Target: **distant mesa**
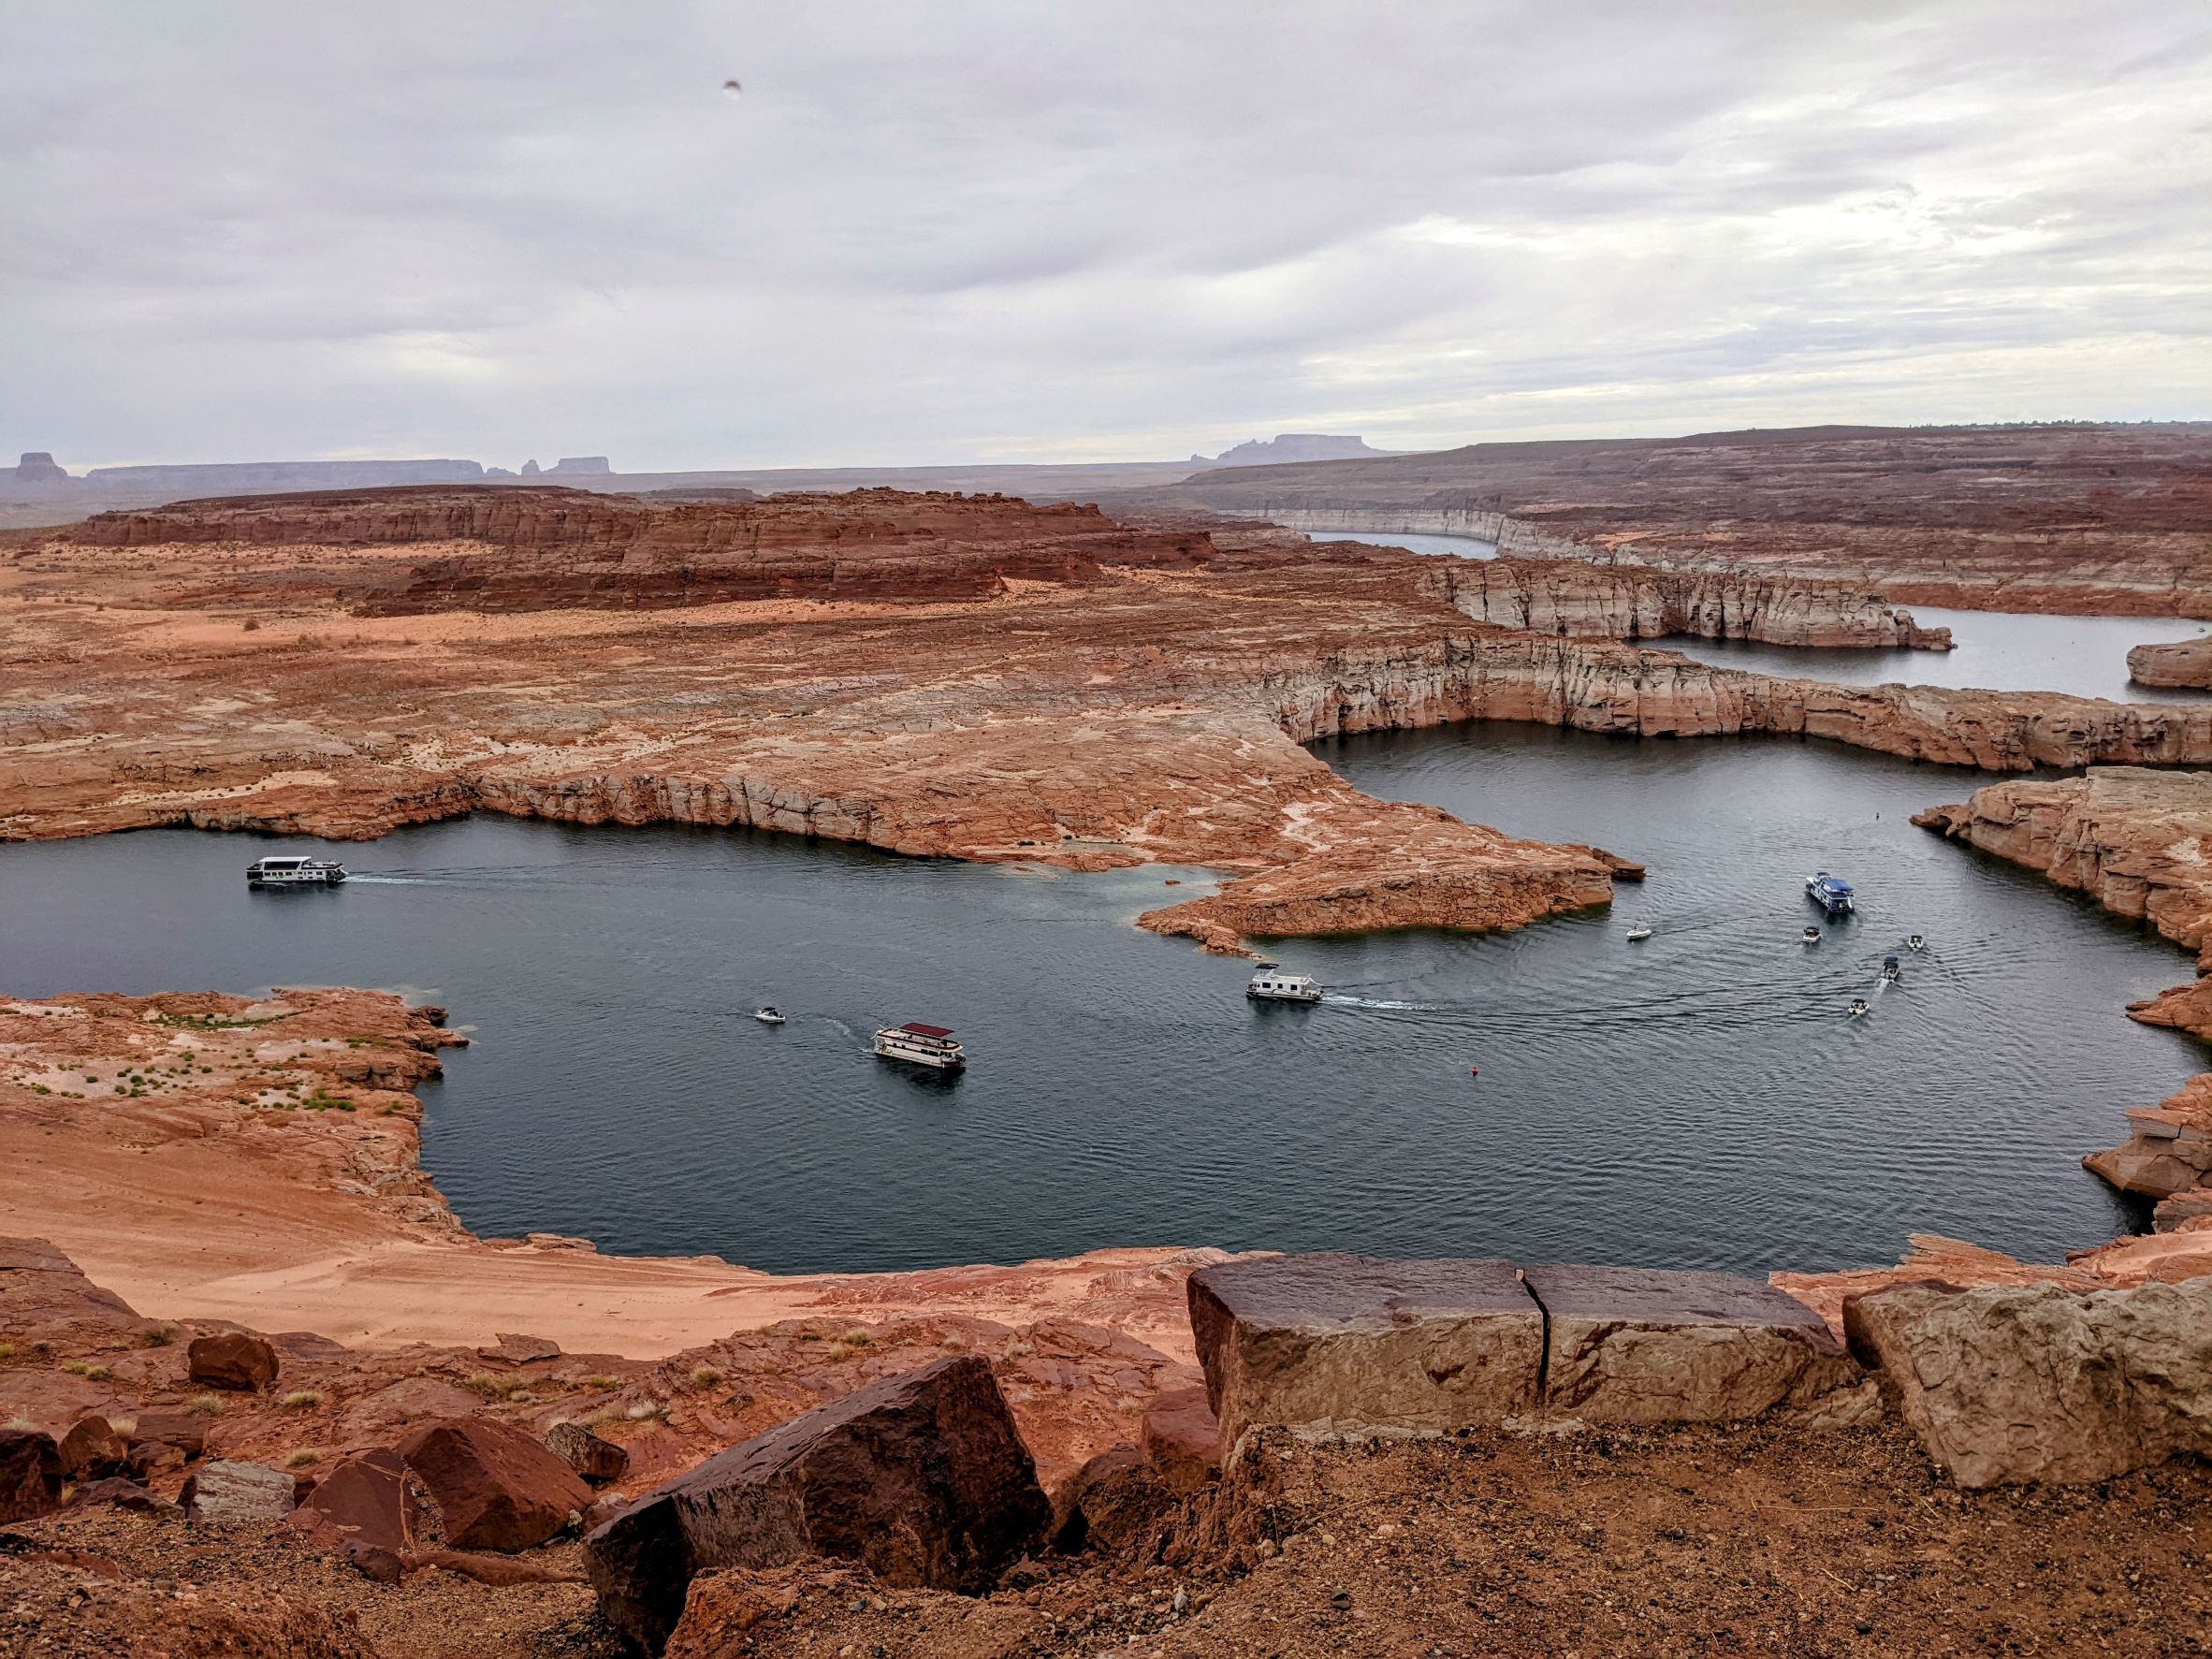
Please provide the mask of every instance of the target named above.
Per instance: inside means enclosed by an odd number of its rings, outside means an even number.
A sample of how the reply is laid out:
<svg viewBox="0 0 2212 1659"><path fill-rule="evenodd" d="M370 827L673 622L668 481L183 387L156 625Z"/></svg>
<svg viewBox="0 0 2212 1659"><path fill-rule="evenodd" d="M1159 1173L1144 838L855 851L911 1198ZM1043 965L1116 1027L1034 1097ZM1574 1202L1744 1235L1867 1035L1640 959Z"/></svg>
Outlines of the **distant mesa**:
<svg viewBox="0 0 2212 1659"><path fill-rule="evenodd" d="M201 496L361 488L410 484L480 483L486 472L474 459L438 458L252 462L108 467L91 469L84 481L98 487L174 490Z"/></svg>
<svg viewBox="0 0 2212 1659"><path fill-rule="evenodd" d="M1304 433L1283 433L1269 441L1248 440L1211 458L1195 454L1190 458L1193 463L1235 466L1245 466L1375 458L1399 453L1369 447L1361 436Z"/></svg>
<svg viewBox="0 0 2212 1659"><path fill-rule="evenodd" d="M22 452L18 465L4 476L9 481L22 485L52 487L75 485L80 482L56 464L51 452Z"/></svg>
<svg viewBox="0 0 2212 1659"><path fill-rule="evenodd" d="M562 457L549 472L554 475L609 475L613 470L607 456Z"/></svg>

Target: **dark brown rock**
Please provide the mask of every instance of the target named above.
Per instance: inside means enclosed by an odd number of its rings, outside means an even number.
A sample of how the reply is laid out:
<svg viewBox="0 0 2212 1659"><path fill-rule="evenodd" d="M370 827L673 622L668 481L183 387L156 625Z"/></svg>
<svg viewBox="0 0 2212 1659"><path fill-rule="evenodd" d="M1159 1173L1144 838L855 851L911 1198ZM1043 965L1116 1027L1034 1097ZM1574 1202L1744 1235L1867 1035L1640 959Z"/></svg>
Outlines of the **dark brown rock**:
<svg viewBox="0 0 2212 1659"><path fill-rule="evenodd" d="M544 1444L590 1485L602 1485L620 1478L629 1466L629 1454L621 1447L594 1434L574 1421L557 1424L546 1433Z"/></svg>
<svg viewBox="0 0 2212 1659"><path fill-rule="evenodd" d="M422 1510L405 1462L395 1449L377 1448L347 1456L317 1482L290 1518L291 1523L327 1550L344 1559L376 1582L398 1582L405 1557L416 1547Z"/></svg>
<svg viewBox="0 0 2212 1659"><path fill-rule="evenodd" d="M122 1474L128 1460L128 1445L103 1416L92 1415L78 1420L61 1439L56 1450L65 1478L73 1481L86 1481Z"/></svg>
<svg viewBox="0 0 2212 1659"><path fill-rule="evenodd" d="M72 1509L105 1505L155 1517L182 1518L185 1512L181 1506L159 1497L138 1482L118 1477L109 1477L93 1480L78 1488L63 1507Z"/></svg>
<svg viewBox="0 0 2212 1659"><path fill-rule="evenodd" d="M1272 1424L1325 1432L1444 1431L1524 1413L1536 1404L1544 1340L1542 1314L1508 1261L1478 1259L1382 1260L1351 1255L1322 1253L1219 1263L1198 1270L1187 1282L1194 1338L1225 1448L1233 1446L1247 1426Z"/></svg>
<svg viewBox="0 0 2212 1659"><path fill-rule="evenodd" d="M195 1384L226 1390L248 1390L265 1387L275 1380L280 1367L276 1352L265 1339L243 1332L226 1332L194 1338L188 1348L187 1377Z"/></svg>
<svg viewBox="0 0 2212 1659"><path fill-rule="evenodd" d="M1192 1493L1218 1476L1220 1465L1220 1428L1202 1384L1162 1392L1146 1408L1142 1424L1142 1446L1148 1463L1169 1489L1182 1494Z"/></svg>
<svg viewBox="0 0 2212 1659"><path fill-rule="evenodd" d="M1093 1457L1070 1477L1054 1498L1055 1518L1052 1547L1063 1555L1093 1550L1115 1554L1131 1553L1147 1562L1157 1556L1182 1507L1178 1499L1148 1463L1140 1447L1125 1442Z"/></svg>
<svg viewBox="0 0 2212 1659"><path fill-rule="evenodd" d="M816 1555L861 1562L888 1585L980 1592L1042 1538L1052 1512L987 1361L963 1354L879 1381L732 1448L632 1505L585 1538L587 1567L605 1615L631 1641L658 1652L679 1619L692 1578L717 1567L765 1568Z"/></svg>
<svg viewBox="0 0 2212 1659"><path fill-rule="evenodd" d="M1548 1413L1602 1422L1722 1421L1753 1418L1779 1409L1828 1424L1857 1421L1880 1409L1877 1389L1810 1307L1765 1282L1724 1273L1550 1264L1523 1268L1523 1281L1545 1311L1547 1334L1544 1406Z"/></svg>
<svg viewBox="0 0 2212 1659"><path fill-rule="evenodd" d="M28 1520L53 1510L59 1504L64 1479L56 1444L51 1435L32 1430L0 1430L0 1522Z"/></svg>
<svg viewBox="0 0 2212 1659"><path fill-rule="evenodd" d="M186 1480L179 1500L194 1521L222 1523L255 1522L281 1520L291 1512L295 1500L294 1477L280 1470L249 1462L217 1460L208 1463Z"/></svg>
<svg viewBox="0 0 2212 1659"><path fill-rule="evenodd" d="M455 1419L424 1426L400 1442L400 1454L428 1489L443 1518L446 1541L458 1550L512 1551L531 1548L551 1537L591 1503L589 1490L571 1467L526 1433L487 1419Z"/></svg>
<svg viewBox="0 0 2212 1659"><path fill-rule="evenodd" d="M141 1412L129 1437L133 1446L157 1445L174 1448L186 1459L196 1459L205 1453L206 1419L183 1412Z"/></svg>
<svg viewBox="0 0 2212 1659"><path fill-rule="evenodd" d="M512 1363L528 1363L560 1358L562 1350L550 1339L526 1334L498 1333L495 1347L479 1350L486 1358L495 1358Z"/></svg>

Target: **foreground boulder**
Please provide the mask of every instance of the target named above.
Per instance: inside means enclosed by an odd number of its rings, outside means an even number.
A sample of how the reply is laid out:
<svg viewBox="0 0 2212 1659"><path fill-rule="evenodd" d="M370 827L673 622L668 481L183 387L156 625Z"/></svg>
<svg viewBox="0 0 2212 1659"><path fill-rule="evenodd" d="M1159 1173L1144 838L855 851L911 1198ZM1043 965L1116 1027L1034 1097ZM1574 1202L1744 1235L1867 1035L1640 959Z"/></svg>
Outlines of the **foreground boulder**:
<svg viewBox="0 0 2212 1659"><path fill-rule="evenodd" d="M59 1506L64 1479L57 1446L51 1436L34 1430L0 1430L0 1522L34 1519Z"/></svg>
<svg viewBox="0 0 2212 1659"><path fill-rule="evenodd" d="M1220 1427L1202 1385L1167 1390L1155 1398L1144 1411L1141 1428L1142 1451L1155 1472L1171 1492L1187 1496L1218 1476L1220 1467Z"/></svg>
<svg viewBox="0 0 2212 1659"><path fill-rule="evenodd" d="M278 1358L270 1343L246 1332L226 1332L194 1338L187 1350L187 1375L191 1383L238 1391L264 1388L275 1380L279 1370Z"/></svg>
<svg viewBox="0 0 2212 1659"><path fill-rule="evenodd" d="M860 1562L888 1585L974 1592L988 1588L1007 1565L1041 1541L1053 1513L986 1361L962 1354L877 1382L733 1448L632 1505L586 1536L586 1566L607 1619L632 1641L657 1653L676 1627L693 1577L717 1567L766 1568L817 1555Z"/></svg>
<svg viewBox="0 0 2212 1659"><path fill-rule="evenodd" d="M629 1456L624 1448L597 1436L579 1424L572 1421L557 1424L546 1433L545 1444L549 1451L568 1464L581 1478L595 1486L619 1479L628 1469Z"/></svg>
<svg viewBox="0 0 2212 1659"><path fill-rule="evenodd" d="M2188 1454L2212 1455L2212 1277L2088 1292L2047 1284L1961 1289L1939 1284L1905 1284L1854 1298L1845 1303L1846 1331L1854 1349L1880 1365L1883 1383L1932 1457L1962 1486L2097 1480Z"/></svg>
<svg viewBox="0 0 2212 1659"><path fill-rule="evenodd" d="M93 1415L80 1419L61 1439L56 1451L65 1478L80 1482L124 1474L129 1458L129 1447L104 1416Z"/></svg>
<svg viewBox="0 0 2212 1659"><path fill-rule="evenodd" d="M1110 1553L1132 1553L1146 1561L1158 1554L1183 1506L1135 1444L1122 1443L1091 1458L1070 1477L1054 1497L1053 1550L1067 1555L1091 1550Z"/></svg>
<svg viewBox="0 0 2212 1659"><path fill-rule="evenodd" d="M410 1479L408 1465L395 1449L376 1448L347 1456L327 1473L291 1514L289 1522L323 1548L351 1564L375 1581L390 1583L400 1580L405 1562L417 1544L422 1509Z"/></svg>
<svg viewBox="0 0 2212 1659"><path fill-rule="evenodd" d="M1478 1259L1382 1260L1352 1255L1321 1253L1215 1264L1192 1273L1187 1288L1194 1337L1224 1447L1233 1447L1247 1426L1265 1423L1318 1432L1443 1431L1525 1413L1536 1404L1544 1339L1543 1314L1508 1261Z"/></svg>
<svg viewBox="0 0 2212 1659"><path fill-rule="evenodd" d="M1812 1308L1765 1282L1720 1273L1658 1271L1584 1265L1539 1265L1522 1269L1523 1281L1543 1310L1547 1332L1543 1403L1545 1411L1594 1422L1643 1424L1736 1420L1782 1410L1833 1425L1856 1421L1879 1410L1878 1390Z"/></svg>
<svg viewBox="0 0 2212 1659"><path fill-rule="evenodd" d="M186 1480L179 1499L190 1519L196 1521L220 1523L259 1522L282 1519L295 1506L294 1477L280 1470L250 1462L219 1460L208 1463Z"/></svg>
<svg viewBox="0 0 2212 1659"><path fill-rule="evenodd" d="M433 1422L411 1433L399 1447L400 1454L427 1488L442 1515L447 1543L458 1550L511 1552L534 1547L556 1535L592 1502L589 1490L572 1468L531 1437L511 1427L478 1418Z"/></svg>

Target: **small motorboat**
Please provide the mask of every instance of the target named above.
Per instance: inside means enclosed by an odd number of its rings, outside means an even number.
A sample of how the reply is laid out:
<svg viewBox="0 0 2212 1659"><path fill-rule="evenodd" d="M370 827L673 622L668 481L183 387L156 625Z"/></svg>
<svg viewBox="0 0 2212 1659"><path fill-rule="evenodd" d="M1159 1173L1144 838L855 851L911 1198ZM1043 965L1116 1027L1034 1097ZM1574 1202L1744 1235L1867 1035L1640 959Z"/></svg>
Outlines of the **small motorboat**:
<svg viewBox="0 0 2212 1659"><path fill-rule="evenodd" d="M1908 949L1914 952L1923 952L1927 945L1923 935L1915 933L1908 937L1907 945Z"/></svg>
<svg viewBox="0 0 2212 1659"><path fill-rule="evenodd" d="M1894 955L1885 955L1880 974L1885 981L1895 982L1900 977L1900 966L1899 958Z"/></svg>
<svg viewBox="0 0 2212 1659"><path fill-rule="evenodd" d="M1652 936L1653 929L1647 924L1637 923L1627 931L1626 938L1631 943L1647 939Z"/></svg>
<svg viewBox="0 0 2212 1659"><path fill-rule="evenodd" d="M1322 998L1322 990L1312 977L1284 972L1279 964L1272 961L1259 962L1246 988L1247 998L1258 1000L1281 1000L1317 1004Z"/></svg>
<svg viewBox="0 0 2212 1659"><path fill-rule="evenodd" d="M1870 1011L1870 1006L1864 998L1855 998L1852 1002L1849 1009L1849 1016L1855 1018L1866 1016Z"/></svg>
<svg viewBox="0 0 2212 1659"><path fill-rule="evenodd" d="M753 1017L759 1022L768 1025L780 1025L786 1022L786 1018L774 1005L764 1005L754 1011Z"/></svg>
<svg viewBox="0 0 2212 1659"><path fill-rule="evenodd" d="M1802 932L1802 942L1807 945L1814 945L1820 943L1823 936L1820 928L1815 925L1807 925Z"/></svg>

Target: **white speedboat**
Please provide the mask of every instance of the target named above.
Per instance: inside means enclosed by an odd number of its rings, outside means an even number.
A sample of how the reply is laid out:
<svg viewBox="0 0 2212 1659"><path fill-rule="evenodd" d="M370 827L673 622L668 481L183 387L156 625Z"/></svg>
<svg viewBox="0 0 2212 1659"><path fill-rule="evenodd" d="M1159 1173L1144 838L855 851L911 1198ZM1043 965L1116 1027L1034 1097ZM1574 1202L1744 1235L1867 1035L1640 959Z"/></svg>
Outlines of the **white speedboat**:
<svg viewBox="0 0 2212 1659"><path fill-rule="evenodd" d="M1652 936L1653 929L1647 924L1638 923L1631 927L1625 936L1629 942L1637 942L1647 939Z"/></svg>
<svg viewBox="0 0 2212 1659"><path fill-rule="evenodd" d="M1862 998L1855 998L1852 1002L1849 1009L1849 1016L1854 1018L1864 1017L1870 1012L1870 1005Z"/></svg>
<svg viewBox="0 0 2212 1659"><path fill-rule="evenodd" d="M754 1011L753 1017L760 1022L771 1026L786 1023L786 1018L774 1005L764 1005Z"/></svg>
<svg viewBox="0 0 2212 1659"><path fill-rule="evenodd" d="M1271 961L1260 961L1246 986L1247 998L1317 1003L1322 999L1322 990L1311 977L1285 972L1278 964Z"/></svg>
<svg viewBox="0 0 2212 1659"><path fill-rule="evenodd" d="M965 1052L951 1029L914 1021L899 1026L882 1028L876 1032L872 1051L877 1057L922 1067L943 1072L955 1072L965 1069Z"/></svg>
<svg viewBox="0 0 2212 1659"><path fill-rule="evenodd" d="M1899 979L1901 970L1899 959L1896 955L1888 955L1885 957L1881 972L1882 979L1888 982L1894 982Z"/></svg>
<svg viewBox="0 0 2212 1659"><path fill-rule="evenodd" d="M1820 943L1823 936L1820 928L1815 925L1807 925L1802 932L1802 942L1807 945L1814 945Z"/></svg>
<svg viewBox="0 0 2212 1659"><path fill-rule="evenodd" d="M342 866L335 862L298 856L280 856L259 859L248 867L249 887L309 885L334 885L346 880L346 873Z"/></svg>
<svg viewBox="0 0 2212 1659"><path fill-rule="evenodd" d="M1922 935L1916 933L1909 936L1907 942L1907 949L1916 953L1925 951L1926 941Z"/></svg>

